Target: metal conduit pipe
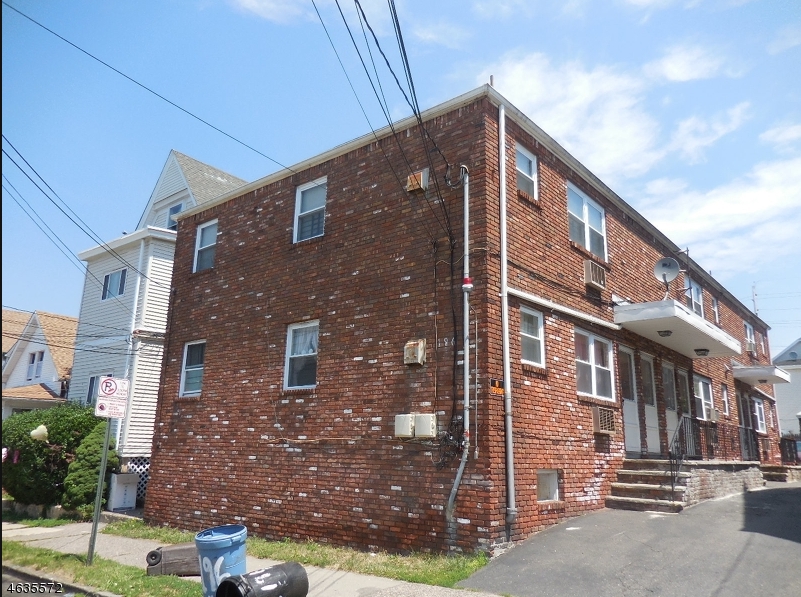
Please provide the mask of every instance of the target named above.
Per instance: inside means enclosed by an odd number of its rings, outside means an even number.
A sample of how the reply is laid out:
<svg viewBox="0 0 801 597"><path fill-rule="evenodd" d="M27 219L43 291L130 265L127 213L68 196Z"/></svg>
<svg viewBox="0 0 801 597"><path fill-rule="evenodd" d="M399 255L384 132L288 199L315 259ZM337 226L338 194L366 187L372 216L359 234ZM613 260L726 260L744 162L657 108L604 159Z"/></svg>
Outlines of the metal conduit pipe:
<svg viewBox="0 0 801 597"><path fill-rule="evenodd" d="M512 405L512 386L510 356L508 298L507 245L507 212L506 177L506 152L505 107L502 103L499 107L499 167L500 179L499 183L500 223L501 287L502 325L503 377L504 381L505 413L505 439L507 494L507 506L506 515L507 535L510 536L510 526L516 520L517 512L515 497L513 436Z"/></svg>

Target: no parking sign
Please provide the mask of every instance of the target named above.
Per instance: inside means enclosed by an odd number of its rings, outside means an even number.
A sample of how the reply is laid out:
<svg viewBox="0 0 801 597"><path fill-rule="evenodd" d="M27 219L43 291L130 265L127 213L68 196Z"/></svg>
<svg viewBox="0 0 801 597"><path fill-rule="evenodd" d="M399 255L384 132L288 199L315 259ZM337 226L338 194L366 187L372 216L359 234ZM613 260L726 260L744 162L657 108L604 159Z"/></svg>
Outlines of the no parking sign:
<svg viewBox="0 0 801 597"><path fill-rule="evenodd" d="M95 415L100 417L109 418L124 418L126 414L129 388L129 380L110 377L100 378L98 390L98 396L95 409Z"/></svg>

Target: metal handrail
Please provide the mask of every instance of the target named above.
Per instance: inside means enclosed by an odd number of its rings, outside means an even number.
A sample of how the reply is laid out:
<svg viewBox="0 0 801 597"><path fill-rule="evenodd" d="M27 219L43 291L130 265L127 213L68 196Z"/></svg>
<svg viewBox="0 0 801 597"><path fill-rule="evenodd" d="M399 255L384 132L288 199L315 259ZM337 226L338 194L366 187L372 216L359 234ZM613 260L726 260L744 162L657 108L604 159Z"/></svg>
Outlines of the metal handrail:
<svg viewBox="0 0 801 597"><path fill-rule="evenodd" d="M675 501L675 488L684 458L685 454L683 436L686 441L685 421L689 422L691 420L684 412L679 419L678 423L668 447L669 463L671 482L671 496L673 501Z"/></svg>

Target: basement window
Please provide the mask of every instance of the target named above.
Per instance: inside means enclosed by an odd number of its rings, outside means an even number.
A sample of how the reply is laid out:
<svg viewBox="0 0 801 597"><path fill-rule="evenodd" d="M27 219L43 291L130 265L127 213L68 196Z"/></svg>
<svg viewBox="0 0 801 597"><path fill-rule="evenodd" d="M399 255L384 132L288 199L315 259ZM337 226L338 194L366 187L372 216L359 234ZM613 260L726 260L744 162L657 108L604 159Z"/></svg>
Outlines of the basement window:
<svg viewBox="0 0 801 597"><path fill-rule="evenodd" d="M537 498L539 502L546 501L559 501L558 474L558 470L552 469L539 469L537 472Z"/></svg>
<svg viewBox="0 0 801 597"><path fill-rule="evenodd" d="M327 178L324 177L297 187L294 229L294 243L324 235L323 234L327 193Z"/></svg>

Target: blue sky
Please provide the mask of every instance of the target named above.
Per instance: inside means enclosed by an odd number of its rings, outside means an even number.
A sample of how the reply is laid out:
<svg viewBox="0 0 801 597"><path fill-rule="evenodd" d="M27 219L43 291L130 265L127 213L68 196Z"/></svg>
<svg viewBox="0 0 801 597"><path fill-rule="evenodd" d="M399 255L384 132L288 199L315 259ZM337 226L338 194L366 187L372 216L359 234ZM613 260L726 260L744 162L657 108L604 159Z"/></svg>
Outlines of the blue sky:
<svg viewBox="0 0 801 597"><path fill-rule="evenodd" d="M483 0L441 1L395 0L421 109L427 108L494 79L496 88L709 271L749 308L755 287L759 314L769 325L773 355L801 335L801 3L796 0ZM333 0L316 0L317 7L356 91L355 97L310 0L168 0L131 3L75 0L68 2L5 1L81 48L275 161L270 161L151 94L4 5L2 43L3 149L21 163L9 142L98 236L107 241L134 229L171 148L250 181L315 155L386 124ZM64 216L4 155L2 238L3 306L78 316L83 276L14 203L25 199L74 254L97 244ZM361 5L399 77L403 73L385 1L361 0ZM386 68L378 68L393 120L411 114ZM361 48L365 42L353 2L339 2Z"/></svg>

